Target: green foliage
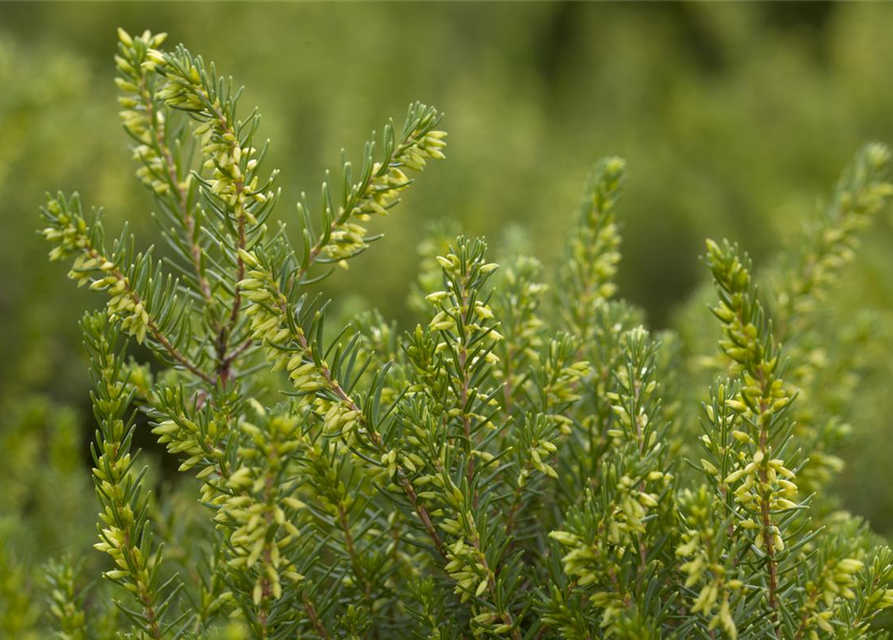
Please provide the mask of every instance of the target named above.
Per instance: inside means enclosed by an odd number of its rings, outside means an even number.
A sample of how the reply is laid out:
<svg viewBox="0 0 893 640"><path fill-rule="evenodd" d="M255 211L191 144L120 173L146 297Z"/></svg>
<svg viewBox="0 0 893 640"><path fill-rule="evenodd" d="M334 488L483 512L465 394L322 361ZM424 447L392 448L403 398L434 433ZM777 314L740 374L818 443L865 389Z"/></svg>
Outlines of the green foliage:
<svg viewBox="0 0 893 640"><path fill-rule="evenodd" d="M410 107L402 130L386 125L381 149L368 142L358 176L345 161L337 190L325 179L317 218L305 197L298 207L298 242L267 224L280 193L272 187L277 173L260 171L267 147L258 143L259 114L237 115L242 92L183 47L162 52L163 35L121 33L117 63L125 129L133 139L138 178L155 197L172 257L163 261L139 250L127 231L108 248L99 213L85 214L77 196L50 197L44 211L51 260L72 259L69 278L107 295L106 311L86 315L82 326L92 363L96 433L93 479L101 507L97 548L110 556L104 575L115 596L99 591L82 618L86 594L71 564L50 566L51 613L63 638L111 629L136 638L486 638L862 638L885 634L874 619L893 603L893 555L856 519L821 506L832 464L809 477L809 457L837 446L837 431L793 425L795 406L835 425L845 404L812 399L816 377L797 369L812 361L804 349L818 301L852 253L855 236L891 195L888 152L878 144L865 148L841 182L829 217L807 243L801 267L780 276L773 305L762 303L749 258L728 242L708 242L706 261L717 289L722 371L706 394L669 333L656 340L642 325L642 313L614 296L620 237L615 215L626 166L616 157L598 163L554 280L536 259L514 255L502 269L488 259L486 242L461 236L424 268L412 298L425 319L403 336L378 313L367 313L331 336L325 330L327 304L310 295L312 285L357 256L376 238L360 224L395 207L414 173L445 154L439 112L418 103ZM153 497L150 471L136 465L135 439L149 430L180 465L174 486ZM131 342L146 347L160 363L154 372L126 355ZM35 626L20 608L5 630ZM801 472L814 482L807 494L797 481ZM677 453L703 450L686 465ZM691 440L698 413L703 436Z"/></svg>
<svg viewBox="0 0 893 640"><path fill-rule="evenodd" d="M361 264L318 287L334 300L329 319L353 316L353 309L378 307L403 330L415 321L403 303L417 267L413 247L426 240L429 220L452 220L451 236L485 234L500 265L512 254L503 229L522 224L532 240L529 247L547 266L560 262L579 189L594 153L621 153L633 168L622 210L623 266L616 277L623 296L644 308L651 327L700 332L696 322L673 322L670 315L705 276L697 258L703 237L731 237L745 246L760 266L781 246L798 255L799 227L851 151L864 139L893 140L893 89L886 80L893 13L889 4L845 3L640 5L636 4L423 5L239 4L221 12L209 4L115 5L96 10L75 5L5 4L0 21L0 79L7 90L0 97L0 191L3 201L0 265L8 277L1 292L0 387L7 405L35 392L77 407L85 440L91 433L84 355L76 321L90 304L91 295L68 286L52 265L36 257L44 250L29 213L49 185L68 191L77 188L88 202L103 203L108 234L116 236L127 218L143 249L154 243L158 259L171 254L148 210L166 216L147 190L132 188L119 120L111 116L116 88L106 68L115 49L103 36L118 26L168 28L250 87L253 104L264 104L263 136L275 138L265 161L293 179L277 181L288 204L323 177L323 167L338 167L340 147L361 153L364 136L413 96L423 96L449 113L452 157L406 193L413 223L375 219L367 226L372 234L387 230L389 249L368 252ZM848 468L830 487L852 511L869 517L878 532L890 530L893 492L872 477L888 455L890 395L883 388L889 365L884 349L852 349L824 339L829 363L840 361L835 351L852 354L859 374L849 417L851 445L835 454ZM890 343L888 316L893 300L887 248L891 238L888 216L881 214L836 294L821 304L818 328L827 337L841 325ZM280 204L270 220L286 219L294 232L294 208ZM236 46L247 32L267 34L248 47ZM693 316L710 326L701 302L692 304ZM34 565L47 559L43 550L34 553Z"/></svg>
<svg viewBox="0 0 893 640"><path fill-rule="evenodd" d="M47 567L47 577L51 592L51 602L49 610L58 628L58 637L62 640L83 640L87 638L86 617L84 610L84 592L77 587L77 579L80 567L72 565L70 561L65 560L60 562L52 562Z"/></svg>

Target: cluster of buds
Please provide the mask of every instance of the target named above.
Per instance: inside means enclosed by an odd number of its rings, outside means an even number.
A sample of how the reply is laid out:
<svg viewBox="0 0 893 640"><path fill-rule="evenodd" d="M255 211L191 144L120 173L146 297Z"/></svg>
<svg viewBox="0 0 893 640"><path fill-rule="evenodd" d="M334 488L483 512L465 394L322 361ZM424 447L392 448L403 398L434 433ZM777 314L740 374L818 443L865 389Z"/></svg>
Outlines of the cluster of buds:
<svg viewBox="0 0 893 640"><path fill-rule="evenodd" d="M283 552L298 540L300 533L286 513L286 509L297 510L303 505L289 496L288 486L290 481L283 481L284 472L300 446L299 433L299 419L293 415L268 415L257 402L252 403L258 418L258 425L245 421L239 425L245 440L239 451L239 457L246 462L237 468L225 481L228 496L222 503L214 519L218 525L229 529L230 558L226 561L230 568L242 572L251 572L255 579L252 595L255 605L262 606L264 602L282 598L281 576L297 583L304 577L294 569Z"/></svg>
<svg viewBox="0 0 893 640"><path fill-rule="evenodd" d="M645 520L651 510L659 505L658 494L643 489L643 482L638 482L625 474L617 480L615 495L604 509L589 499L585 508L593 516L599 533L593 535L575 527L569 531L552 531L549 536L570 549L562 558L565 573L570 576L577 576L587 584L602 575L597 568L606 562L612 548L621 545L627 545L634 541L634 537L645 533ZM671 480L670 475L659 471L652 471L644 481L648 483ZM588 544L584 538L593 540ZM604 542L600 538L603 534Z"/></svg>
<svg viewBox="0 0 893 640"><path fill-rule="evenodd" d="M667 499L674 477L662 469L665 443L659 442L660 402L654 377L656 345L649 340L647 332L639 326L624 333L620 340L620 353L615 371L613 392L607 394L614 417L607 434L614 442L601 466L597 492L587 491L584 505L570 509L561 530L552 531L549 535L564 548L562 559L564 573L589 595L589 600L601 613L601 624L610 631L624 616L626 587L615 578L622 569L626 554L635 553L644 559L655 541L649 524L658 521L668 510L670 504Z"/></svg>
<svg viewBox="0 0 893 640"><path fill-rule="evenodd" d="M585 505L579 510L570 514L564 530L553 531L548 535L568 550L561 558L565 574L575 578L581 587L599 583L614 571L616 561L613 554L634 543L636 537L646 532L644 520L651 510L659 505L658 496L640 488L642 484L625 475L618 479L616 493L608 504L601 504L592 494L587 495ZM649 475L648 481L669 480L668 475L656 470Z"/></svg>
<svg viewBox="0 0 893 640"><path fill-rule="evenodd" d="M447 563L444 568L456 582L455 593L460 595L462 602L466 601L473 595L480 597L488 588L489 582L493 577L480 550L470 543L463 537L459 537L449 548L447 555Z"/></svg>
<svg viewBox="0 0 893 640"><path fill-rule="evenodd" d="M421 393L427 390L435 399L439 396L439 392L448 386L450 382L450 376L442 365L444 346L435 339L436 335L429 330L423 329L421 325L417 325L415 329L409 337L406 348L406 353L411 366L414 382L408 387L411 394Z"/></svg>
<svg viewBox="0 0 893 640"><path fill-rule="evenodd" d="M754 544L761 549L768 535L772 537L773 547L778 552L783 551L785 545L777 526L773 524L766 525L762 518L764 503L773 514L798 506L788 498L796 497L797 487L794 483L795 473L787 468L782 459L767 459L762 450L757 449L750 459L745 458L744 465L734 471L725 478L725 484L734 488L735 499L749 516L740 521L739 526L746 530L758 531Z"/></svg>
<svg viewBox="0 0 893 640"><path fill-rule="evenodd" d="M558 477L556 470L547 461L557 452L558 448L552 441L552 436L557 435L553 420L544 414L538 414L531 416L527 416L519 431L517 444L515 448L519 458L519 471L517 483L519 489L525 486L532 470L536 470L546 476L554 479Z"/></svg>
<svg viewBox="0 0 893 640"><path fill-rule="evenodd" d="M503 367L494 373L497 379L505 384L507 393L512 394L526 377L526 369L538 359L540 349L543 345L542 332L544 322L537 312L544 294L548 289L547 285L538 281L541 273L541 264L537 259L520 256L500 270L501 277L497 293L505 338L499 348Z"/></svg>
<svg viewBox="0 0 893 640"><path fill-rule="evenodd" d="M584 587L594 583L599 579L600 573L592 569L593 564L600 560L600 549L595 545L586 543L580 535L569 531L556 530L549 533L550 538L569 550L562 558L565 574L577 578L577 584Z"/></svg>
<svg viewBox="0 0 893 640"><path fill-rule="evenodd" d="M152 432L158 436L158 443L167 444L168 451L173 454L183 454L189 457L179 466L181 471L189 470L205 458L205 449L199 442L200 431L198 424L183 415L179 420L170 419L161 422L153 428Z"/></svg>
<svg viewBox="0 0 893 640"><path fill-rule="evenodd" d="M622 475L617 482L617 493L612 510L607 519L608 540L615 544L623 544L629 542L634 534L641 534L645 532L644 521L650 510L658 506L658 495L654 492L643 489L645 483L653 483L665 479L665 474L660 471L652 471L645 477L645 482L637 482L628 475Z"/></svg>
<svg viewBox="0 0 893 640"><path fill-rule="evenodd" d="M120 116L125 129L137 143L132 149L134 159L140 161L142 166L137 170L137 177L157 194L162 195L170 191L168 167L161 153L160 145L166 136L164 115L154 104L154 72L156 64L148 58L149 52L163 43L167 34L153 34L147 30L141 36L133 37L122 29L118 29L118 53L115 58L118 75L115 82L121 92L118 101L122 108Z"/></svg>
<svg viewBox="0 0 893 640"><path fill-rule="evenodd" d="M485 635L490 632L500 635L509 633L512 629L510 613L493 601L492 593L497 577L488 563L483 543L485 537L479 529L473 514L473 497L459 488L453 481L447 471L441 474L441 490L439 494L449 515L439 522L439 527L454 539L446 548L446 563L444 569L456 583L454 593L460 596L460 602L466 602L472 597L490 602L490 606L473 606L472 611L472 632L475 637Z"/></svg>
<svg viewBox="0 0 893 640"><path fill-rule="evenodd" d="M363 221L369 220L371 214L386 215L389 208L394 204L400 193L412 183L404 172L403 168L418 172L424 169L429 159L445 159L443 150L446 146L447 132L436 130L430 130L431 118L422 118L415 123L415 128L406 133L402 142L384 162L376 162L372 165L371 178L362 187L349 210L349 215ZM390 127L387 138L392 135Z"/></svg>
<svg viewBox="0 0 893 640"><path fill-rule="evenodd" d="M616 292L616 285L613 280L620 260L620 234L615 219L615 210L625 173L625 163L621 158L612 157L601 161L596 167L581 207L582 221L575 229L569 247L570 259L566 262L562 276L562 285L567 291L567 311L569 324L575 328L584 340L588 339L593 322L592 314L599 301L610 298Z"/></svg>
<svg viewBox="0 0 893 640"><path fill-rule="evenodd" d="M113 260L103 255L92 244L90 227L80 211L80 204L76 197L67 202L60 199L50 199L43 212L51 222L51 226L43 230L44 237L57 245L50 251L50 259L57 260L78 253L67 276L82 286L89 283L92 290L106 292L111 298L107 304L107 312L112 321L120 320L123 332L136 338L139 343L143 342L149 330L151 322L145 303L135 292L128 277L119 271ZM140 254L136 261L144 260Z"/></svg>
<svg viewBox="0 0 893 640"><path fill-rule="evenodd" d="M285 370L295 389L302 394L299 401L299 408L311 406L314 412L323 418L326 434L341 434L346 438L351 438L353 429L362 421L362 413L342 398L331 399L316 392L330 388L330 382L321 372L329 369L324 362L317 363L301 327L291 328L285 318L288 301L269 270L262 266L254 253L239 249L240 258L249 268L244 279L237 284L242 296L250 303L243 313L250 318L251 337L265 346L266 354L273 371ZM281 345L291 345L291 350L282 350Z"/></svg>
<svg viewBox="0 0 893 640"><path fill-rule="evenodd" d="M195 113L200 113L207 109L219 107L219 103L215 103L203 89L196 90L202 85L202 76L196 63L191 60L178 60L178 64L171 64L172 60L164 52L153 49L148 54L149 61L155 65L155 70L167 78L168 82L157 92L155 97L170 107Z"/></svg>
<svg viewBox="0 0 893 640"><path fill-rule="evenodd" d="M301 452L301 466L308 479L312 479L310 485L315 497L325 512L334 518L339 516L339 512L348 513L354 505L354 495L349 492L345 483L339 474L339 469L335 461L344 453L340 444L336 439L326 439L322 442L318 439L312 439L302 434L298 436ZM303 502L293 504L297 507L302 509L307 506Z"/></svg>
<svg viewBox="0 0 893 640"><path fill-rule="evenodd" d="M238 250L239 257L248 269L243 279L236 284L243 299L247 301L248 305L244 313L251 318L252 339L267 345L271 365L278 370L283 369L288 361L288 355L280 350L275 349L270 345L283 343L291 337L291 332L287 327L283 327L283 319L279 312L283 311L288 303L286 296L281 291L271 272L261 263L253 252L242 249Z"/></svg>
<svg viewBox="0 0 893 640"><path fill-rule="evenodd" d="M428 159L444 159L445 157L443 150L446 146L445 138L447 137L447 132L439 130L434 130L426 132L422 138L412 144L405 147L397 157L400 163L415 171L421 171L425 166Z"/></svg>
<svg viewBox="0 0 893 640"><path fill-rule="evenodd" d="M676 549L676 555L685 560L679 567L686 577L685 588L692 588L700 584L701 588L692 605L691 612L703 615L709 619L708 628L712 630L720 627L733 640L737 637L737 628L732 618L730 600L734 592L743 588L743 583L736 578L729 578L728 556L723 555L726 542L724 529L713 517L714 503L705 486L701 485L697 491L685 490L680 498L680 504L688 526L682 535L682 542Z"/></svg>
<svg viewBox="0 0 893 640"><path fill-rule="evenodd" d="M135 521L135 515L130 505L125 503L126 498L124 486L128 479L132 463L130 452L120 452L120 446L125 434L125 423L123 415L126 408L125 385L108 377L101 380L105 387L103 402L103 409L109 417L104 426L109 436L101 445L100 459L93 472L98 491L108 498L103 504L103 509L99 517L103 524L100 542L93 545L96 549L111 556L118 568L108 573L110 578L118 580L125 577L131 569L129 562L135 554L128 541ZM148 584L148 569L143 562L133 577L139 587L145 588Z"/></svg>
<svg viewBox="0 0 893 640"><path fill-rule="evenodd" d="M164 53L154 49L149 50L147 56L157 72L165 77L166 82L156 93L155 98L171 108L186 111L202 123L193 132L202 142L202 153L206 159L204 167L212 171L210 179L202 181L209 193L225 203L236 220L244 219L248 224L257 224L254 208L265 204L274 198L274 193L267 188L275 177L275 172L263 186L259 186L257 171L259 161L256 149L250 144L250 137L241 140L236 132L242 129L242 123L235 120L235 102L233 98L219 95L214 81L208 75L201 60L194 58L182 47L172 54Z"/></svg>
<svg viewBox="0 0 893 640"><path fill-rule="evenodd" d="M370 176L366 181L354 187L346 207L339 211L332 226L328 241L320 250L327 258L337 261L346 267L346 260L358 254L368 246L367 228L350 220L367 221L374 215L387 215L388 211L397 201L400 194L412 183L403 170L423 171L428 159L441 159L445 157L442 150L446 145L446 132L428 129L431 123L430 118L423 118L416 123L416 128L407 133L403 141L384 162L373 162ZM394 136L390 126L387 131L387 138ZM328 185L324 185L324 190L328 192Z"/></svg>
<svg viewBox="0 0 893 640"><path fill-rule="evenodd" d="M440 308L429 322L429 327L434 331L445 333L457 333L459 341L470 339L476 332L484 332L491 341L500 341L503 336L495 330L494 314L488 304L478 299L470 300L468 287L480 275L485 276L497 269L498 265L494 263L484 263L482 256L470 264L463 265L459 257L454 252L446 256L438 256L437 259L447 277L448 290L434 292L426 296L426 300ZM490 363L498 362L498 357L490 352L487 357Z"/></svg>
<svg viewBox="0 0 893 640"><path fill-rule="evenodd" d="M258 223L250 205L255 204L264 204L274 196L272 191L259 188L259 178L256 172L258 161L256 157L257 151L254 147L241 145L233 132L229 130L219 131L225 125L219 120L211 120L196 128L196 136L203 136L202 152L207 158L203 167L212 171L211 177L206 184L211 194L218 197L232 208L236 219L244 216L247 223L254 225ZM271 180L276 177L274 172Z"/></svg>
<svg viewBox="0 0 893 640"><path fill-rule="evenodd" d="M50 198L42 211L51 224L41 232L44 238L55 245L49 253L50 260L55 261L64 259L75 253L85 251L89 246L88 225L86 219L80 214L80 204L77 196L73 196L69 203L60 198Z"/></svg>
<svg viewBox="0 0 893 640"><path fill-rule="evenodd" d="M615 390L606 394L615 418L614 426L607 434L616 439L625 439L635 444L641 453L645 453L659 446L655 437L655 425L651 423L658 404L657 392L658 383L654 376L655 371L654 360L655 346L648 341L648 333L643 327L639 326L624 334L621 340L622 353L625 361L615 373L616 386Z"/></svg>
<svg viewBox="0 0 893 640"><path fill-rule="evenodd" d="M102 510L99 514L101 539L93 546L113 559L114 567L103 574L106 578L121 585L135 596L140 603L142 627L148 637L159 637L161 608L155 606L159 595L156 574L161 560L160 549L152 549L152 535L147 533L147 517L141 483L142 475L134 470L134 458L130 451L134 424L126 417L135 392L121 377L123 362L114 345L115 328L101 313L85 317L83 325L88 337L86 344L91 353L94 381L93 403L99 426L94 457L93 480Z"/></svg>
<svg viewBox="0 0 893 640"><path fill-rule="evenodd" d="M150 318L144 303L133 290L128 278L117 271L109 260L99 256L89 257L85 254L75 261L75 272L78 268L78 261L87 258L83 269L93 269L98 268L106 275L93 281L90 288L94 290L106 291L111 298L107 304L107 311L112 322L120 319L122 332L135 337L138 343L143 342L150 327Z"/></svg>
<svg viewBox="0 0 893 640"><path fill-rule="evenodd" d="M225 438L229 436L228 416L223 413L213 404L205 404L198 410L193 412L186 408L193 403L182 386L171 387L160 385L151 391L148 399L153 411L154 425L152 431L158 438L158 442L165 445L169 453L185 457L179 468L181 472L200 467L197 478L204 479L209 477L224 476L228 473L228 466L225 460ZM213 490L203 487L203 492L211 492L204 496L209 503L213 501Z"/></svg>
<svg viewBox="0 0 893 640"><path fill-rule="evenodd" d="M336 227L331 233L329 243L325 245L322 252L327 258L338 261L343 265L347 265L345 261L363 251L368 245L366 241L367 235L367 229L358 223L347 222Z"/></svg>
<svg viewBox="0 0 893 640"><path fill-rule="evenodd" d="M455 252L436 257L441 267L446 289L429 294L426 298L437 310L428 324L428 331L423 334L417 329L422 338L414 343L409 354L422 378L435 385L430 390L446 383L457 402L448 409L448 414L464 432L464 445L466 454L471 456L475 447L471 434L476 425L488 424L489 418L483 413L499 404L495 397L485 398L487 394L469 384L475 373L498 363L499 359L493 347L504 338L495 328L499 326L488 303L480 298L484 284L497 265L484 262L485 243L479 240L472 242L460 237ZM434 350L429 353L432 341Z"/></svg>
<svg viewBox="0 0 893 640"><path fill-rule="evenodd" d="M625 544L633 534L645 533L644 520L652 509L658 506L658 497L669 485L674 477L660 468L660 455L665 449L665 443L658 441L661 416L655 363L656 345L650 339L646 330L640 326L627 331L621 338L621 362L615 372L615 389L606 395L615 419L607 431L619 456L613 464L618 468L635 469L635 477L631 477L630 472L620 473L616 483L617 494L614 499L614 506L608 520L609 540Z"/></svg>
<svg viewBox="0 0 893 640"><path fill-rule="evenodd" d="M321 372L329 369L324 361L318 364L314 361L312 352L309 346L301 346L287 361L284 367L295 389L302 394L297 405L302 408L311 407L314 413L322 419L324 432L328 435L339 435L349 442L353 442L354 430L363 422L363 416L361 411L343 398L339 397L333 399L316 392L331 388L331 383Z"/></svg>
<svg viewBox="0 0 893 640"><path fill-rule="evenodd" d="M737 249L727 242L720 245L711 240L707 240L707 262L712 271L717 288L720 293L719 304L710 309L722 323L723 337L719 345L732 362L734 371L748 376L746 384L745 404L756 412L765 413L764 403L771 400L772 404L783 396L773 397L776 393L783 393L780 382L774 387L766 386L773 381L778 363L777 348L772 340L766 342L764 332L765 316L756 295L751 275L749 259L739 257ZM773 408L779 411L784 405Z"/></svg>
<svg viewBox="0 0 893 640"><path fill-rule="evenodd" d="M578 343L567 334L562 333L557 338L550 341L546 350L540 357L539 368L536 375L540 380L541 405L544 412L548 414L553 421L557 422L566 434L570 428L569 419L561 413L566 408L581 399L581 382L592 373L592 368L587 360L578 360Z"/></svg>
<svg viewBox="0 0 893 640"><path fill-rule="evenodd" d="M770 430L793 399L777 370L780 357L772 335L768 331L762 307L756 298L748 260L742 260L728 243L721 246L709 240L707 259L720 294L720 303L712 311L722 321L723 335L720 346L731 360L741 382L732 398L725 398L725 390L721 387L722 401L738 418L733 421L731 434L736 442L737 455L730 473L722 481L733 490L735 498L746 516L740 523L741 528L757 531L755 545L775 553L783 551L786 543L772 515L798 506L790 499L796 497L795 473L787 467L784 460L771 456L777 444L770 438ZM708 407L708 417L712 418L713 409Z"/></svg>
<svg viewBox="0 0 893 640"><path fill-rule="evenodd" d="M528 451L530 458L532 467L545 475L554 479L558 477L558 475L554 468L542 459L552 456L557 451L557 447L552 442L545 440L539 440L532 443ZM518 484L522 486L526 480L525 468L519 474Z"/></svg>
<svg viewBox="0 0 893 640"><path fill-rule="evenodd" d="M839 599L853 600L856 596L854 589L859 587L858 573L864 568L864 561L852 558L828 560L820 570L817 581L807 581L805 588L810 597L805 601L802 611L801 629L810 631L810 635L815 636L815 627L827 633L834 633L834 628L831 623L839 608Z"/></svg>

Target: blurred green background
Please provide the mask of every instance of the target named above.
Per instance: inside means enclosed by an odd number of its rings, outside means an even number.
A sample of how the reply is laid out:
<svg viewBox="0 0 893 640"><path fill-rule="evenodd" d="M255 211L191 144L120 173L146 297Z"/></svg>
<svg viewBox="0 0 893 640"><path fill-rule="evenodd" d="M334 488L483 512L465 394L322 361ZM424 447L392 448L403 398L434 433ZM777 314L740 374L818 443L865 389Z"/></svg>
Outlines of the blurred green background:
<svg viewBox="0 0 893 640"><path fill-rule="evenodd" d="M84 309L100 304L89 292L72 288L61 265L47 263L37 213L46 190L79 190L85 202L105 206L111 230L130 219L143 247L157 241L150 195L137 183L116 110L114 74L115 29L166 31L248 87L242 107L262 109L264 134L273 140L268 165L282 168L280 218L288 222L301 190L315 196L327 168L337 169L342 148L356 159L370 133L418 99L444 110L449 159L427 170L391 219L376 224L388 238L325 285L332 296L346 292L406 323L406 287L416 274L416 249L431 221L453 219L465 234L485 234L497 248L507 229L518 225L528 231L538 255L547 262L559 255L587 173L599 155L626 156L630 177L621 210L624 236L621 293L648 311L651 327L669 327L706 272L698 260L706 236L738 239L760 263L793 242L856 149L869 139L893 144L893 5L878 3L590 3L329 3L67 3L0 3L0 439L0 514L22 514L41 525L36 560L90 540L93 499L85 469L91 428L86 367L76 324ZM847 508L869 517L878 532L893 532L893 493L887 480L893 437L889 352L879 351L854 411L854 438L838 489ZM829 314L846 323L851 310L872 306L884 315L893 310L893 228L889 214L873 229ZM34 468L54 455L84 460L59 476L36 482ZM86 526L78 528L58 510L87 500Z"/></svg>

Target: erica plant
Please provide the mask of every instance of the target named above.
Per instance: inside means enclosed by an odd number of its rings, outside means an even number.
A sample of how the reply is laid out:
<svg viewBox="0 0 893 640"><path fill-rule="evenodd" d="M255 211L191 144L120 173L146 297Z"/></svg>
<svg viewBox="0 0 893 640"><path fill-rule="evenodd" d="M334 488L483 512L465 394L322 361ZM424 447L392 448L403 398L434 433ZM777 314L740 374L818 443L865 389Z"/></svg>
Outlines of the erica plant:
<svg viewBox="0 0 893 640"><path fill-rule="evenodd" d="M892 194L887 148L869 144L846 171L824 216L800 243L804 251L757 273L745 253L729 242L708 242L705 260L717 288L712 311L721 332L714 354L692 353L673 333L650 334L638 309L615 298L620 239L616 214L626 166L615 157L597 163L560 263L546 270L535 258L512 254L497 267L483 239L457 238L427 261L412 293L424 320L405 332L374 311L335 331L325 326L327 302L310 294L311 286L357 257L376 240L365 224L397 207L401 194L432 161L444 159L445 138L436 109L414 103L400 128L388 123L379 140L367 143L359 162L326 179L318 198L300 201L288 227L274 224L277 172L266 168L258 111L237 110L243 92L183 47L163 51L164 35L121 33L116 60L123 118L140 182L154 194L157 218L168 246L162 259L124 232L109 243L98 211L87 212L78 196L51 196L43 209L52 260L71 260L70 278L105 296L105 309L84 317L82 327L92 362L96 422L93 478L100 506L97 549L109 556L103 569L120 615L109 613L104 589L84 590L77 562L51 566L52 607L60 638L209 638L615 638L862 638L885 634L875 616L893 603L893 556L860 521L836 510L827 486L838 470L846 404L825 402L821 389L850 384L847 361L816 366L814 317L841 269L854 258L857 238ZM159 493L137 454L148 430L178 463L181 478ZM712 354L714 384L703 383L703 356ZM151 365L133 358L135 343L154 355Z"/></svg>

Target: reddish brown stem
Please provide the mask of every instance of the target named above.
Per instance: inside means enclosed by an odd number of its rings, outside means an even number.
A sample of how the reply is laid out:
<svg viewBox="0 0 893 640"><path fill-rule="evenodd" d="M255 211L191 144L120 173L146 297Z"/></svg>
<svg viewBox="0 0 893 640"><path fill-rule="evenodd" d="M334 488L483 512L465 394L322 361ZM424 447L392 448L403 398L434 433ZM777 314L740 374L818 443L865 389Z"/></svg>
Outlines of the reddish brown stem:
<svg viewBox="0 0 893 640"><path fill-rule="evenodd" d="M319 617L315 607L306 594L302 593L302 601L306 612L317 634L322 638L326 640L330 640L331 637Z"/></svg>
<svg viewBox="0 0 893 640"><path fill-rule="evenodd" d="M447 555L445 547L436 530L426 508L418 502L417 494L402 469L398 465L398 482L409 500L413 508L419 517L428 535L440 555L446 560ZM323 362L317 369L330 390L353 411L358 413L358 419L366 429L372 443L381 453L389 451L378 432L369 428L364 415L356 403L346 394L337 381L332 376L328 367ZM312 351L302 332L297 335L299 346L312 358ZM279 309L285 313L284 304Z"/></svg>
<svg viewBox="0 0 893 640"><path fill-rule="evenodd" d="M200 290L206 301L211 301L211 292L209 283L202 273L201 266L201 246L194 241L195 229L195 220L189 210L188 201L188 190L180 183L177 173L177 167L167 143L164 127L155 108L154 101L146 86L144 76L141 81L141 89L140 94L148 116L153 125L158 147L165 165L169 180L177 192L177 207L182 218L187 232L187 240L190 246L190 253Z"/></svg>

